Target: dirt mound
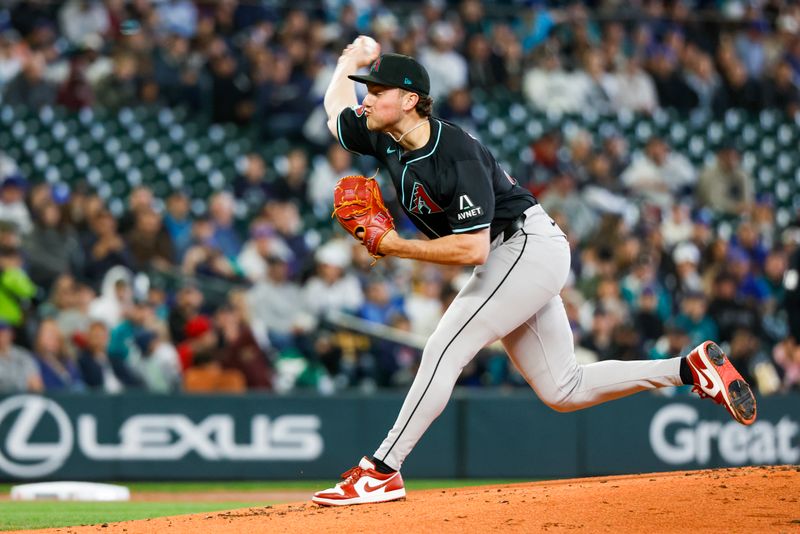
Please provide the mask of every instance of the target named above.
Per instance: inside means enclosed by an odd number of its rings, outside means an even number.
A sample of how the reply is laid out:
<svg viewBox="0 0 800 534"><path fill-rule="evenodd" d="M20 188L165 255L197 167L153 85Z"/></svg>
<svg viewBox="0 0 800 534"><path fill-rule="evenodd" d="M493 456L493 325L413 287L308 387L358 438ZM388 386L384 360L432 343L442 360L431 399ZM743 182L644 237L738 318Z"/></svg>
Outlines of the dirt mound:
<svg viewBox="0 0 800 534"><path fill-rule="evenodd" d="M213 492L209 491L171 492L132 492L131 497L132 501L157 502L235 502L255 503L260 502L285 503L309 500L314 493L310 491L236 491L222 490Z"/></svg>
<svg viewBox="0 0 800 534"><path fill-rule="evenodd" d="M781 466L681 472L580 479L508 485L410 492L406 501L339 508L322 508L310 503L304 503L83 527L67 527L35 532L70 533L180 534L193 532L236 533L336 533L379 532L383 534L419 532L453 533L478 532L557 532L561 531L612 532L800 532L800 467Z"/></svg>

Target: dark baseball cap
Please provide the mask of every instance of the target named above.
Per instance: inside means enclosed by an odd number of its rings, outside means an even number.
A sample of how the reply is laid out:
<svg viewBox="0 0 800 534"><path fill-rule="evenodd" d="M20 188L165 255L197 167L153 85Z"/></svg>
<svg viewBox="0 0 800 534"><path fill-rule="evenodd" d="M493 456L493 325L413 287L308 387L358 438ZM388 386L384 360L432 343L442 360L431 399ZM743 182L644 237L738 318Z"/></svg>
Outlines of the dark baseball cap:
<svg viewBox="0 0 800 534"><path fill-rule="evenodd" d="M348 78L361 83L369 83L400 88L423 95L428 95L430 91L430 80L426 69L412 57L399 54L387 53L382 55L371 65L369 75L349 75Z"/></svg>

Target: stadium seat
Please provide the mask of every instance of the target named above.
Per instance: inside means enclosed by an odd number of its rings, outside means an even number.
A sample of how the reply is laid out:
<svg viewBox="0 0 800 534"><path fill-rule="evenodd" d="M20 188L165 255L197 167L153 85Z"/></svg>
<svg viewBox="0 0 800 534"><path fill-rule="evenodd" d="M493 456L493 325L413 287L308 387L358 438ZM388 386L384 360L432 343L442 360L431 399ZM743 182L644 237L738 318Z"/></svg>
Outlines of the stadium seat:
<svg viewBox="0 0 800 534"><path fill-rule="evenodd" d="M516 125L524 124L528 120L528 115L527 110L525 106L519 103L514 103L509 106L508 112L508 116L513 124Z"/></svg>
<svg viewBox="0 0 800 534"><path fill-rule="evenodd" d="M528 136L529 140L534 140L541 136L544 132L544 128L541 122L535 119L530 119L526 126L525 131Z"/></svg>
<svg viewBox="0 0 800 534"><path fill-rule="evenodd" d="M782 114L776 110L772 109L765 109L760 112L758 118L758 124L762 132L774 132L780 123L780 118Z"/></svg>

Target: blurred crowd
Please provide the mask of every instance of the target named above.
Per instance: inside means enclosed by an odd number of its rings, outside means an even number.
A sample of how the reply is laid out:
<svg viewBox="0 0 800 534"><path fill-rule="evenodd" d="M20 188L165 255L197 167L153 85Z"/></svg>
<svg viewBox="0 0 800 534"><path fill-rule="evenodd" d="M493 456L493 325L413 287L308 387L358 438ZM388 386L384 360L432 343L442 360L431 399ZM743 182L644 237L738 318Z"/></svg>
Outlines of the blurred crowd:
<svg viewBox="0 0 800 534"><path fill-rule="evenodd" d="M215 121L254 125L268 138L318 138L323 117L315 116L339 52L360 33L372 34L385 51L417 56L432 76L431 95L446 113L463 108L464 88L502 88L521 94L540 109L573 113L584 109L651 112L661 107L682 110L704 109L719 113L732 107L753 111L773 107L792 113L798 111L800 75L800 6L788 0L740 1L683 0L585 1L502 0L497 2L428 0L416 9L394 1L346 2L328 1L306 6L274 1L109 0L9 1L0 6L0 91L5 102L35 107L57 104L73 109L96 105L112 108L146 104L179 105L211 114Z"/></svg>
<svg viewBox="0 0 800 534"><path fill-rule="evenodd" d="M315 388L325 394L349 388L401 387L412 381L424 341L470 272L387 257L375 265L362 246L339 233L330 238L312 225L329 226L332 185L344 174L374 173L374 162L355 159L327 137L320 102L339 51L359 33L373 34L384 50L416 55L430 71L437 114L470 127L473 89L504 90L543 110L569 113L583 110L652 113L661 108L718 113L734 108L752 112L771 107L789 116L798 112L800 73L800 7L792 2L590 2L582 3L430 1L407 14L389 2L330 2L308 10L264 2L166 0L7 2L0 9L0 92L4 104L67 107L183 106L214 119L252 128L263 139L290 139L292 148L273 162L254 152L240 158L226 190L209 197L203 210L193 209L191 191L178 190L160 199L145 184L131 191L123 214L113 213L98 194L82 184L47 184L38 176L22 176L15 161L0 152L0 391L231 391ZM531 141L532 159L512 170L568 233L573 247L572 276L563 293L580 362L668 357L685 353L708 337L717 340L761 395L800 388L800 222L778 227L772 197L758 194L735 141L725 145L698 167L661 137L652 136L642 151L632 151L622 135L554 129ZM488 346L462 373L462 386L527 386L500 349ZM414 231L384 186L402 234Z"/></svg>

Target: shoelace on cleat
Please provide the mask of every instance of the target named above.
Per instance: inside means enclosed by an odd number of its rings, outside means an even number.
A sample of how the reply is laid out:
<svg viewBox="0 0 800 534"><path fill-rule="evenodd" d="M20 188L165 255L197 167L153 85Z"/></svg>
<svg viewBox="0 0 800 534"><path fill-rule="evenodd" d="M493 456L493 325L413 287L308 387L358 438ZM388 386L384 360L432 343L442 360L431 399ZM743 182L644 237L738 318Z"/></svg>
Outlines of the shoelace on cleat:
<svg viewBox="0 0 800 534"><path fill-rule="evenodd" d="M342 481L336 485L342 485L355 482L360 478L364 470L359 466L355 466L347 471L341 475Z"/></svg>

